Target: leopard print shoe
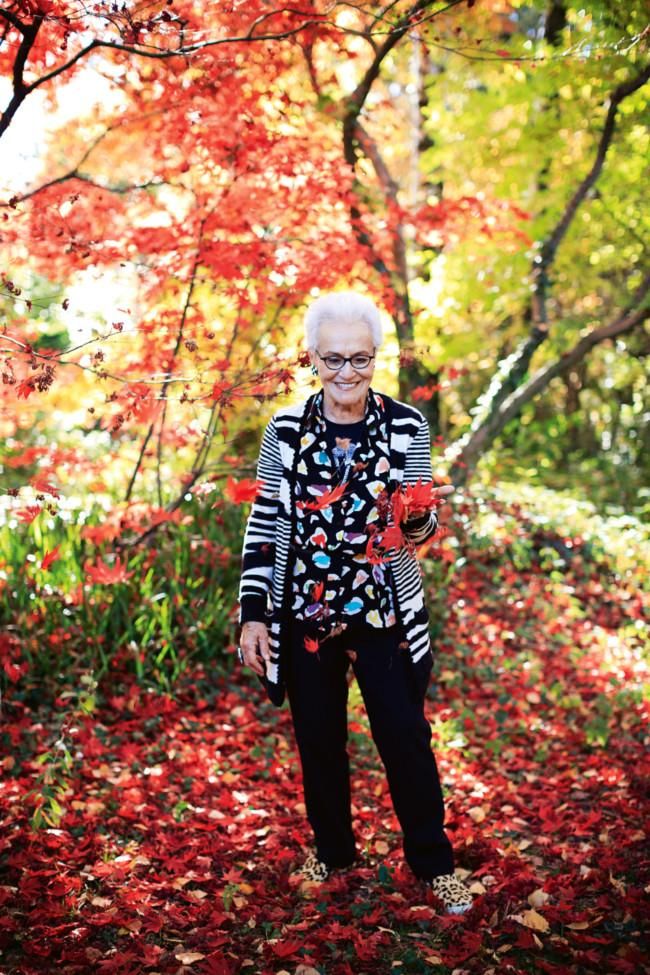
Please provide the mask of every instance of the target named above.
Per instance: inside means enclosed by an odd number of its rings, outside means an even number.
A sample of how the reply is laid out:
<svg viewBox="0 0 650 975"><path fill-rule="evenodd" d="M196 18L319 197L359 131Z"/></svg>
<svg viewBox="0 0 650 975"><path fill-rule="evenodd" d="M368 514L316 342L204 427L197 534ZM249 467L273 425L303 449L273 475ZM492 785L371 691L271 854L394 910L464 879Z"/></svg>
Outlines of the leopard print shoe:
<svg viewBox="0 0 650 975"><path fill-rule="evenodd" d="M316 851L311 851L306 858L299 872L300 877L305 880L316 882L321 882L326 880L330 875L330 869L326 863L317 858Z"/></svg>
<svg viewBox="0 0 650 975"><path fill-rule="evenodd" d="M443 874L435 877L427 883L435 895L441 899L445 907L446 913L461 914L471 909L473 905L473 898L470 891L459 877L454 874Z"/></svg>

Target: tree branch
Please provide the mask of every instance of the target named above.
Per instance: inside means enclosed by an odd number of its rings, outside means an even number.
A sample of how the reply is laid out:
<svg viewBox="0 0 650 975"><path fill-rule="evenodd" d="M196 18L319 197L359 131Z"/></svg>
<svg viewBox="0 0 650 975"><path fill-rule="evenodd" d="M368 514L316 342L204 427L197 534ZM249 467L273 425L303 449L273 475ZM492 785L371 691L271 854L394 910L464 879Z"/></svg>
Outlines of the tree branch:
<svg viewBox="0 0 650 975"><path fill-rule="evenodd" d="M617 111L621 102L647 83L650 78L650 63L638 75L620 84L610 96L609 105L605 122L592 168L579 185L555 228L542 246L533 275L536 285L533 302L533 319L539 327L544 327L546 323L545 291L547 282L545 271L552 263L558 248L587 193L597 180L603 167L607 153L612 141Z"/></svg>
<svg viewBox="0 0 650 975"><path fill-rule="evenodd" d="M2 17L6 20L8 24L12 26L17 30L24 35L28 30L28 25L24 23L13 13L5 8L0 9L0 17Z"/></svg>
<svg viewBox="0 0 650 975"><path fill-rule="evenodd" d="M160 469L162 461L161 450L162 435L165 422L168 398L168 389L170 384L173 365L182 341L185 323L195 285L200 259L204 228L208 215L207 212L200 221L195 254L190 275L189 285L183 307L174 350L168 376L162 385L160 398L163 402L163 409L158 436L157 461L157 480L159 499L159 504L162 505L162 490L160 480ZM153 434L156 422L155 418L151 423L142 444L136 465L130 479L125 496L125 501L129 501L132 493L136 478L144 458L146 448Z"/></svg>
<svg viewBox="0 0 650 975"><path fill-rule="evenodd" d="M454 459L449 472L453 483L457 485L467 482L469 471L511 419L519 413L525 404L545 389L554 378L572 368L596 346L606 340L630 331L650 317L650 308L643 302L650 292L650 272L647 272L624 311L606 325L593 329L581 338L569 352L565 353L557 360L540 368L528 381L518 386L483 419L477 429L456 441L445 453L445 460Z"/></svg>
<svg viewBox="0 0 650 975"><path fill-rule="evenodd" d="M529 335L520 345L518 349L502 363L479 402L480 408L466 434L454 446L456 450L461 451L463 459L470 458L473 462L503 427L493 431L493 420L499 421L501 403L509 402L528 371L531 360L538 347L548 338L549 331L546 306L547 272L556 255L558 248L588 191L593 186L602 170L607 152L612 143L616 112L621 101L644 85L650 76L650 65L646 67L641 73L618 86L610 97L610 104L593 165L574 193L554 229L542 245L540 252L535 259L531 276L535 283L530 307L532 323ZM467 474L463 475L459 469L457 476L464 480ZM475 441L481 447L477 452L474 448Z"/></svg>
<svg viewBox="0 0 650 975"><path fill-rule="evenodd" d="M398 222L391 235L393 257L400 286L396 287L393 281L393 290L398 295L400 303L400 313L397 317L396 324L401 339L408 340L414 336L408 291L408 277L407 252L402 223ZM398 206L398 186L391 174L376 143L357 119L354 129L356 139L361 149L372 164L386 199Z"/></svg>
<svg viewBox="0 0 650 975"><path fill-rule="evenodd" d="M359 84L348 100L349 107L347 115L355 118L361 111L373 84L378 76L384 59L396 45L406 32L414 27L420 22L418 15L434 4L435 0L417 0L406 14L401 17L383 44L378 49L370 66ZM446 7L434 12L432 18L437 16L460 4L464 0L450 0Z"/></svg>

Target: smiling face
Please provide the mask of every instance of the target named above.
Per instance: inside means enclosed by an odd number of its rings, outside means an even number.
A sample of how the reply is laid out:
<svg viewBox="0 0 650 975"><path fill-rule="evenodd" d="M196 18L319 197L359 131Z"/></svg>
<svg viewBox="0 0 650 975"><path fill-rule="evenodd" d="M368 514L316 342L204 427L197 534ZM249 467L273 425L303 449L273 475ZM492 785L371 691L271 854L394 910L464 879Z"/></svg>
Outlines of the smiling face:
<svg viewBox="0 0 650 975"><path fill-rule="evenodd" d="M333 421L345 422L363 418L368 390L374 373L375 361L374 357L366 368L361 370L353 368L351 362L346 362L339 371L330 370L313 349L310 353L311 361L316 367L323 386L325 416ZM338 321L321 323L318 333L317 350L321 357L336 354L348 357L359 354L373 355L375 351L371 328L367 323L361 321L349 322Z"/></svg>

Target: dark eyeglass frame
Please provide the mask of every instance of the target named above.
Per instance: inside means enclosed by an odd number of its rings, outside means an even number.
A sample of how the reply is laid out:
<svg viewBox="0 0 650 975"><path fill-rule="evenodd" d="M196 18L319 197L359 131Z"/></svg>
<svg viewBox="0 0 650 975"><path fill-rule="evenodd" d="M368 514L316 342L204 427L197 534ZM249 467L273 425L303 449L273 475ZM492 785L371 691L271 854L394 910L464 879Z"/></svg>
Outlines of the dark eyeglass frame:
<svg viewBox="0 0 650 975"><path fill-rule="evenodd" d="M336 354L326 356L322 356L317 350L314 350L318 356L325 364L328 370L335 372L340 371L348 361L355 371L362 371L368 368L371 362L375 357L375 351L372 355L360 353L349 357ZM334 366L330 366L327 361L332 359L342 359L340 365ZM353 360L361 358L368 360L361 366L355 366Z"/></svg>

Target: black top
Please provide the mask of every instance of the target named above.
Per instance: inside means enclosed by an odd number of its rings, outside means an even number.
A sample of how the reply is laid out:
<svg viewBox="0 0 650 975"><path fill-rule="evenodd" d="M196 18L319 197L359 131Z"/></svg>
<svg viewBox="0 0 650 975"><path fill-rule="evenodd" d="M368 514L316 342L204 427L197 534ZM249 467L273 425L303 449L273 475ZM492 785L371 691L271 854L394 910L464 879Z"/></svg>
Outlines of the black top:
<svg viewBox="0 0 650 975"><path fill-rule="evenodd" d="M341 423L325 419L325 435L329 446L333 447L335 444L335 438L349 438L356 442L360 442L364 443L367 439L367 424L365 419L349 423Z"/></svg>
<svg viewBox="0 0 650 975"><path fill-rule="evenodd" d="M390 467L385 429L370 434L367 418L351 423L337 423L323 418L319 435L306 442L300 453L295 486L298 514L293 544L292 577L292 617L308 624L321 635L341 621L386 628L397 623L389 578L391 568L387 563L373 564L368 561L366 547L370 537L368 527L381 525L376 503L380 490L388 485ZM346 488L344 495L322 509L304 508L301 504L312 502L321 494L344 484Z"/></svg>

